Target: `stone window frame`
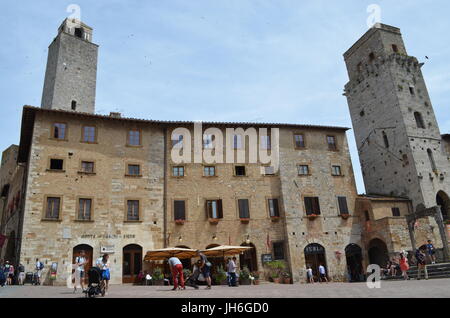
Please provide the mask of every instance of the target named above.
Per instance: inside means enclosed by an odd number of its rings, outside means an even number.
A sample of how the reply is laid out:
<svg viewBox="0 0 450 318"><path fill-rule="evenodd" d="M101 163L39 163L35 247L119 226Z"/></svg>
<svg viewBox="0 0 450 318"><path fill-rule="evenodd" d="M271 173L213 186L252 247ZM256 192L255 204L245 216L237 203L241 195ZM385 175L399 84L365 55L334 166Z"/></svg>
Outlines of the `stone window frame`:
<svg viewBox="0 0 450 318"><path fill-rule="evenodd" d="M56 141L67 142L69 141L69 137L68 139L69 133L69 126L67 122L61 121L53 121L50 128L50 135L49 139ZM55 124L64 124L65 126L65 133L64 138L56 138L54 137L55 133Z"/></svg>
<svg viewBox="0 0 450 318"><path fill-rule="evenodd" d="M339 216L345 214L343 215L347 214L350 215L351 213L349 205L349 201L347 196L345 195L336 195L336 205L338 213ZM346 207L347 209L347 213L342 213L340 204L339 199L341 198L345 198Z"/></svg>
<svg viewBox="0 0 450 318"><path fill-rule="evenodd" d="M211 178L218 177L217 165L209 164L202 164L202 177L207 178ZM214 168L214 175L205 175L205 168Z"/></svg>
<svg viewBox="0 0 450 318"><path fill-rule="evenodd" d="M307 141L306 134L306 133L298 131L299 132L295 131L294 130L293 135L294 149L299 150L306 150L307 148L307 144L306 139ZM304 145L303 147L299 147L297 146L296 137L298 135L302 135L303 137L303 141Z"/></svg>
<svg viewBox="0 0 450 318"><path fill-rule="evenodd" d="M271 242L271 248L274 261L275 260L286 260L286 241L284 240L276 240ZM283 254L283 258L281 259L276 259L275 256L275 244L281 244L282 246Z"/></svg>
<svg viewBox="0 0 450 318"><path fill-rule="evenodd" d="M94 222L94 218L95 204L94 197L92 197L88 195L86 196L81 195L76 197L76 212L74 221L76 222L80 222L87 223ZM91 207L90 214L90 218L89 220L85 220L79 219L80 205L80 199L91 200Z"/></svg>
<svg viewBox="0 0 450 318"><path fill-rule="evenodd" d="M44 196L44 201L41 218L41 222L61 222L62 220L63 200L63 195L57 194L59 195L53 194L48 194ZM47 210L48 206L48 199L50 198L58 198L60 201L58 214L58 218L52 219L54 218L47 218L46 215Z"/></svg>
<svg viewBox="0 0 450 318"><path fill-rule="evenodd" d="M90 144L98 144L98 128L96 125L84 124L81 127L81 143ZM94 133L94 141L86 141L85 138L85 128L87 127L93 127L95 132Z"/></svg>
<svg viewBox="0 0 450 318"><path fill-rule="evenodd" d="M305 177L312 176L311 167L312 165L308 163L299 163L301 164L297 164L296 167L297 172L297 176L301 177ZM299 171L299 167L302 166L307 166L308 168L308 174L300 174Z"/></svg>
<svg viewBox="0 0 450 318"><path fill-rule="evenodd" d="M126 147L137 148L142 148L143 146L143 136L142 129L140 128L129 128L128 130L127 128L126 141ZM139 144L137 145L133 145L129 143L130 139L130 133L133 131L138 131L139 133Z"/></svg>
<svg viewBox="0 0 450 318"><path fill-rule="evenodd" d="M248 202L248 210L249 220L251 217L251 201L249 197L244 197L245 196L241 197L237 197L235 198L236 214L237 219L241 219L240 213L239 200L247 200Z"/></svg>
<svg viewBox="0 0 450 318"><path fill-rule="evenodd" d="M265 199L266 211L268 219L276 218L280 218L284 215L283 212L280 196L265 196ZM270 212L269 201L270 200L274 200L275 198L278 202L278 216L271 216Z"/></svg>
<svg viewBox="0 0 450 318"><path fill-rule="evenodd" d="M232 165L232 167L233 171L231 172L233 173L233 177L240 178L242 178L249 177L249 173L247 165L243 164L236 164ZM236 167L244 167L245 173L244 175L237 175L236 172Z"/></svg>
<svg viewBox="0 0 450 318"><path fill-rule="evenodd" d="M48 159L47 163L47 167L46 171L48 172L57 173L65 173L66 171L66 158L61 157L57 156L49 156ZM63 162L63 167L61 170L55 169L51 169L51 160L62 160Z"/></svg>
<svg viewBox="0 0 450 318"><path fill-rule="evenodd" d="M89 175L96 175L96 170L97 165L96 160L86 159L82 158L84 159L80 159L79 165L79 169L78 174ZM83 162L93 163L93 172L89 172L83 171Z"/></svg>
<svg viewBox="0 0 450 318"><path fill-rule="evenodd" d="M125 177L136 178L142 178L143 176L142 165L141 163L133 162L126 162L125 165ZM139 168L139 174L137 175L129 174L129 166L138 166Z"/></svg>
<svg viewBox="0 0 450 318"><path fill-rule="evenodd" d="M334 177L344 177L342 166L343 165L337 164L332 164L331 167L331 175ZM338 167L339 171L339 174L335 174L335 169L333 168Z"/></svg>
<svg viewBox="0 0 450 318"><path fill-rule="evenodd" d="M180 198L176 197L171 200L171 205L172 209L171 213L172 221L174 222L176 221L175 216L175 201L184 201L185 205L184 210L185 214L184 217L184 221L188 221L188 205L189 199L187 198Z"/></svg>
<svg viewBox="0 0 450 318"><path fill-rule="evenodd" d="M304 216L307 217L311 215L312 214L308 214L308 212L306 208L306 203L305 198L317 198L319 213L311 213L319 216L323 216L323 211L321 207L320 196L319 196L315 194L302 194L301 197L302 202L302 206L304 210ZM315 210L314 212L316 212Z"/></svg>
<svg viewBox="0 0 450 318"><path fill-rule="evenodd" d="M327 134L325 140L326 138L326 142L328 151L339 152L338 140L337 135L331 134ZM329 143L328 138L329 138L332 137L334 138L334 149L330 147L331 144Z"/></svg>
<svg viewBox="0 0 450 318"><path fill-rule="evenodd" d="M170 174L171 178L183 178L187 176L186 171L187 171L186 166L187 165L179 165L175 164L170 166ZM179 168L182 167L183 169L183 176L175 176L173 172L174 172L174 168Z"/></svg>
<svg viewBox="0 0 450 318"><path fill-rule="evenodd" d="M124 200L124 223L142 223L143 221L143 207L142 200L141 198L133 197L126 197ZM128 202L131 201L138 201L139 213L139 215L138 220L128 220Z"/></svg>
<svg viewBox="0 0 450 318"><path fill-rule="evenodd" d="M210 201L221 201L221 211L218 210L218 215L221 216L219 215L223 216L216 219L221 220L225 219L224 216L224 202L223 198L219 197L206 197L208 198L204 198L204 212L207 220L212 218L209 214L209 212L207 208L207 202Z"/></svg>

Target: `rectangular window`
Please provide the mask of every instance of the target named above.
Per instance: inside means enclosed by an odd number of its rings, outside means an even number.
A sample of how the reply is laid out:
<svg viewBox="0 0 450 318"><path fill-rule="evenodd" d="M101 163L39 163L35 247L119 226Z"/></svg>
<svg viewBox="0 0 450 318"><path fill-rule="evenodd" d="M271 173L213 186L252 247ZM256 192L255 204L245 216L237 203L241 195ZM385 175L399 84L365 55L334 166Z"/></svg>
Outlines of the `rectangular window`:
<svg viewBox="0 0 450 318"><path fill-rule="evenodd" d="M128 175L131 176L140 176L141 172L140 171L140 165L136 165L130 164L128 166Z"/></svg>
<svg viewBox="0 0 450 318"><path fill-rule="evenodd" d="M53 138L61 140L65 140L66 138L66 124L62 123L54 123L53 126Z"/></svg>
<svg viewBox="0 0 450 318"><path fill-rule="evenodd" d="M87 173L94 173L94 162L82 161L82 162L81 166L82 172Z"/></svg>
<svg viewBox="0 0 450 318"><path fill-rule="evenodd" d="M96 140L96 127L90 126L84 126L83 129L83 142L92 143L94 143Z"/></svg>
<svg viewBox="0 0 450 318"><path fill-rule="evenodd" d="M62 171L63 169L64 164L64 160L60 159L50 159L50 170L57 170Z"/></svg>
<svg viewBox="0 0 450 318"><path fill-rule="evenodd" d="M298 175L309 175L309 166L307 165L299 165L298 168Z"/></svg>
<svg viewBox="0 0 450 318"><path fill-rule="evenodd" d="M392 48L395 53L398 53L399 52L398 47L396 44L392 44Z"/></svg>
<svg viewBox="0 0 450 318"><path fill-rule="evenodd" d="M339 166L332 166L332 175L335 176L339 176L343 175L341 173L341 167Z"/></svg>
<svg viewBox="0 0 450 318"><path fill-rule="evenodd" d="M57 197L48 197L47 200L47 204L46 209L45 218L51 220L57 220L59 219L60 209L60 203L61 199Z"/></svg>
<svg viewBox="0 0 450 318"><path fill-rule="evenodd" d="M274 260L283 260L285 259L284 252L284 242L274 242L273 245Z"/></svg>
<svg viewBox="0 0 450 318"><path fill-rule="evenodd" d="M177 220L186 220L185 209L185 201L183 200L175 200L174 203L174 219Z"/></svg>
<svg viewBox="0 0 450 318"><path fill-rule="evenodd" d="M246 170L245 166L235 166L235 176L245 176L246 174Z"/></svg>
<svg viewBox="0 0 450 318"><path fill-rule="evenodd" d="M222 204L222 200L207 200L206 203L206 209L207 217L213 219L218 219L223 218Z"/></svg>
<svg viewBox="0 0 450 318"><path fill-rule="evenodd" d="M140 130L130 130L128 133L128 145L133 146L140 146L141 144L141 134Z"/></svg>
<svg viewBox="0 0 450 318"><path fill-rule="evenodd" d="M375 59L375 55L373 52L369 54L369 62L373 62Z"/></svg>
<svg viewBox="0 0 450 318"><path fill-rule="evenodd" d="M175 166L177 167L173 167L173 176L176 177L184 177L185 173L184 168L183 166Z"/></svg>
<svg viewBox="0 0 450 318"><path fill-rule="evenodd" d="M331 150L337 150L336 140L335 136L327 136L328 149Z"/></svg>
<svg viewBox="0 0 450 318"><path fill-rule="evenodd" d="M394 217L398 217L402 216L400 214L400 209L398 208L392 208L392 213Z"/></svg>
<svg viewBox="0 0 450 318"><path fill-rule="evenodd" d="M295 136L294 134L295 143L295 147L298 148L305 148L305 142L304 135L302 134L296 134Z"/></svg>
<svg viewBox="0 0 450 318"><path fill-rule="evenodd" d="M240 199L238 200L239 214L239 218L250 218L249 209L249 200L247 199Z"/></svg>
<svg viewBox="0 0 450 318"><path fill-rule="evenodd" d="M369 211L366 210L365 213L365 219L366 221L370 221L370 216Z"/></svg>
<svg viewBox="0 0 450 318"><path fill-rule="evenodd" d="M260 136L260 148L263 149L267 150L271 149L271 140L269 135L264 135L266 136Z"/></svg>
<svg viewBox="0 0 450 318"><path fill-rule="evenodd" d="M79 201L79 205L78 220L87 221L91 220L91 214L92 204L92 200L90 199L86 199L80 198Z"/></svg>
<svg viewBox="0 0 450 318"><path fill-rule="evenodd" d="M278 203L278 199L268 199L269 216L272 217L280 217L279 207Z"/></svg>
<svg viewBox="0 0 450 318"><path fill-rule="evenodd" d="M316 215L320 215L321 213L320 209L319 198L317 197L305 197L304 199L306 214L308 215L312 215L312 214Z"/></svg>
<svg viewBox="0 0 450 318"><path fill-rule="evenodd" d="M210 177L215 176L215 167L213 166L205 166L204 169L204 176Z"/></svg>
<svg viewBox="0 0 450 318"><path fill-rule="evenodd" d="M415 92L414 87L410 86L409 89L411 95L414 96L415 96Z"/></svg>
<svg viewBox="0 0 450 318"><path fill-rule="evenodd" d="M203 137L203 148L206 149L212 149L213 147L213 135L206 135L206 133Z"/></svg>
<svg viewBox="0 0 450 318"><path fill-rule="evenodd" d="M137 200L128 200L127 203L127 221L139 221L139 201Z"/></svg>
<svg viewBox="0 0 450 318"><path fill-rule="evenodd" d="M348 205L347 206L347 201L346 197L338 197L339 210L341 215L345 214L349 214Z"/></svg>

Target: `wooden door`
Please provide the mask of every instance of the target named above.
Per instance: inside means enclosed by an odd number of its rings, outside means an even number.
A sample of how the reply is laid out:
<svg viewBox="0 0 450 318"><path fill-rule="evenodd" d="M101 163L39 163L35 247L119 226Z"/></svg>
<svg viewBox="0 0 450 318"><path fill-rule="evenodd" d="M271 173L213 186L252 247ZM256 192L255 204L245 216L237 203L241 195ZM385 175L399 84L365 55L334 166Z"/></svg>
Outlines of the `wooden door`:
<svg viewBox="0 0 450 318"><path fill-rule="evenodd" d="M78 256L80 256L81 251L85 252L86 263L84 267L85 271L84 282L87 286L88 282L88 279L87 274L89 269L92 267L93 263L93 249L91 246L83 244L84 245L79 245L73 248L73 253L72 264L75 264L75 261Z"/></svg>
<svg viewBox="0 0 450 318"><path fill-rule="evenodd" d="M137 283L137 277L139 273L142 269L142 248L138 245L129 245L123 248L123 270L122 283Z"/></svg>

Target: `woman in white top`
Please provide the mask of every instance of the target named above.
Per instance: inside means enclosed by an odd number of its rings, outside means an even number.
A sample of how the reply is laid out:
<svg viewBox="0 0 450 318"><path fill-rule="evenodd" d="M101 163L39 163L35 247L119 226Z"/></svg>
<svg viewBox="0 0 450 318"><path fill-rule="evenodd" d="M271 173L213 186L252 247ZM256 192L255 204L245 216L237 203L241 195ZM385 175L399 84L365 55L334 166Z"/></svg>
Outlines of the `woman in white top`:
<svg viewBox="0 0 450 318"><path fill-rule="evenodd" d="M308 282L313 284L314 282L313 271L311 267L312 266L308 266L307 271L307 276Z"/></svg>

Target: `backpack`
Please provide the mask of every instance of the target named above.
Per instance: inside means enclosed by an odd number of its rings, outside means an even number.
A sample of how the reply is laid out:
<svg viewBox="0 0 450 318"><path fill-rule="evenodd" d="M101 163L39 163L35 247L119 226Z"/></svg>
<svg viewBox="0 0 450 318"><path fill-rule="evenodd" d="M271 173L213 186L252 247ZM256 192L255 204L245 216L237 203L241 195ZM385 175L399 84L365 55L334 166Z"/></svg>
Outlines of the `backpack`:
<svg viewBox="0 0 450 318"><path fill-rule="evenodd" d="M39 270L42 270L44 268L44 264L42 262L38 262L40 263L39 266Z"/></svg>

